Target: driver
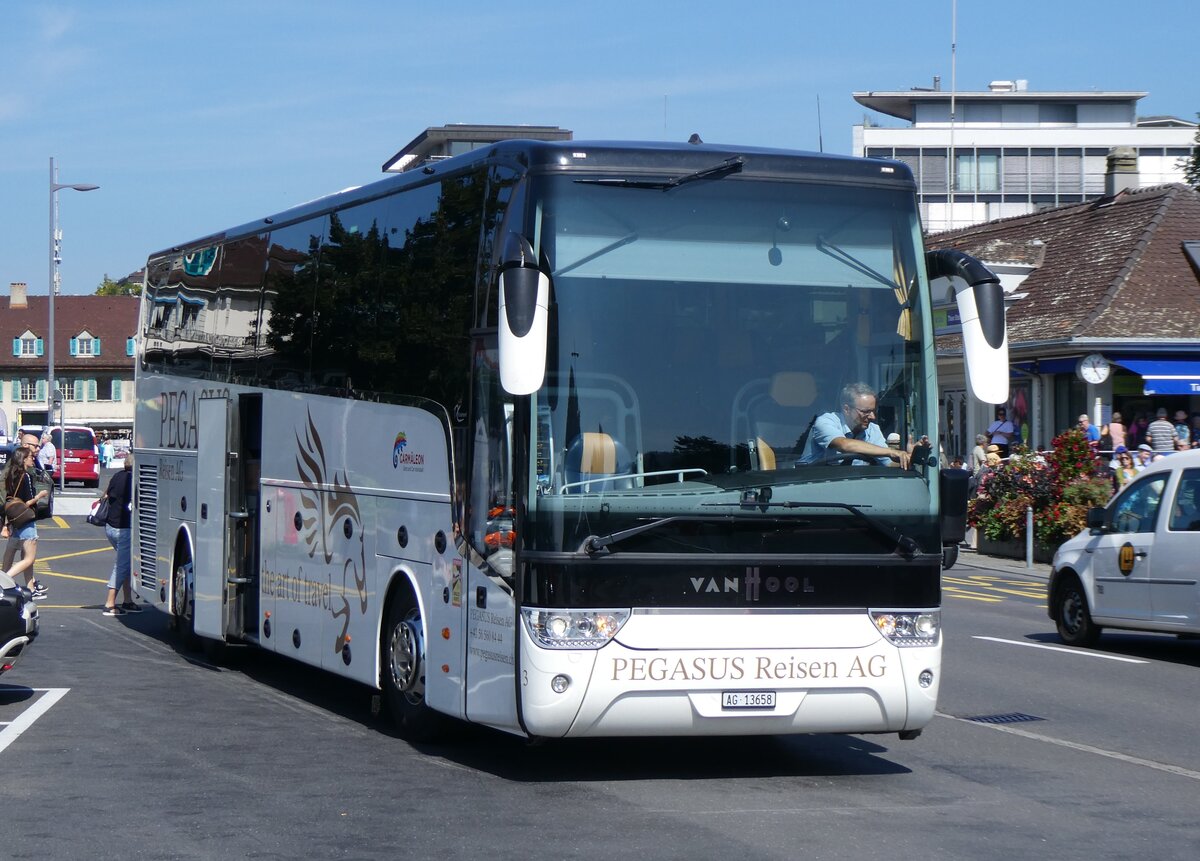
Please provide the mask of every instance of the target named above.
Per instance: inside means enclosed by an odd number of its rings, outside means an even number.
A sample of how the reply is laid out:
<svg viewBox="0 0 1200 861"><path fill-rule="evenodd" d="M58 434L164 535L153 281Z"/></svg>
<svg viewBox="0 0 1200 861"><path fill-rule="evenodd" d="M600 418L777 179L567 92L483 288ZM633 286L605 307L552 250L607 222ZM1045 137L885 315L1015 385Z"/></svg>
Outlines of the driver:
<svg viewBox="0 0 1200 861"><path fill-rule="evenodd" d="M879 427L874 421L876 406L876 393L865 382L850 383L842 390L840 411L831 411L816 418L804 453L798 461L802 464L817 463L838 458L843 455L855 455L852 464L863 465L874 463L884 465L898 465L905 470L910 466L910 452L889 448Z"/></svg>

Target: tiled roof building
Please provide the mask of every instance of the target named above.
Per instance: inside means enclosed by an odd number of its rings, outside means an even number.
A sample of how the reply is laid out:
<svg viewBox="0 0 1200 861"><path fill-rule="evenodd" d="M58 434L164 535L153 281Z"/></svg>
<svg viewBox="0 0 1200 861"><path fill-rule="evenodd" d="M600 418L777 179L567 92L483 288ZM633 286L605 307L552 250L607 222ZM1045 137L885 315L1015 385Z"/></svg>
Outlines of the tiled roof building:
<svg viewBox="0 0 1200 861"><path fill-rule="evenodd" d="M132 429L134 361L133 346L139 303L137 296L59 296L55 299L55 376L64 395L65 424L86 424L97 429L124 430ZM11 284L9 302L0 308L0 401L4 421L0 429L10 436L19 424L40 424L46 422L48 361L48 296L27 296L25 284Z"/></svg>
<svg viewBox="0 0 1200 861"><path fill-rule="evenodd" d="M1154 413L1158 407L1200 414L1200 192L1180 183L1146 188L1126 189L1100 199L931 235L929 246L956 248L980 257L1000 275L1010 299L1007 317L1014 389L1028 394L1033 443L1044 446L1083 411L1107 420L1113 409L1121 411L1127 423L1138 412ZM1074 373L1081 357L1102 354L1113 367L1108 379L1098 384L1086 383ZM986 409L957 424L962 436L971 438L986 416ZM951 401L959 388L953 361L942 361ZM955 356L959 347L956 336L942 336L938 347L944 357Z"/></svg>

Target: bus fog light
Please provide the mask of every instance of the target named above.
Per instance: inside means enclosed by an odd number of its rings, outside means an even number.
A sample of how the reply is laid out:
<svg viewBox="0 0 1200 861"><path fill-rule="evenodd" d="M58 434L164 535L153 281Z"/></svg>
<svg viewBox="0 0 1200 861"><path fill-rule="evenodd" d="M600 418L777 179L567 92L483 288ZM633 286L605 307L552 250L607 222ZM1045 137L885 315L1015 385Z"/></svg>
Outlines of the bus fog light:
<svg viewBox="0 0 1200 861"><path fill-rule="evenodd" d="M551 687L554 692L558 694L562 694L568 689L571 680L568 676L560 674L555 676L551 681Z"/></svg>
<svg viewBox="0 0 1200 861"><path fill-rule="evenodd" d="M919 685L923 688L927 688L931 686L933 682L934 676L933 672L927 668L920 673L918 679Z"/></svg>

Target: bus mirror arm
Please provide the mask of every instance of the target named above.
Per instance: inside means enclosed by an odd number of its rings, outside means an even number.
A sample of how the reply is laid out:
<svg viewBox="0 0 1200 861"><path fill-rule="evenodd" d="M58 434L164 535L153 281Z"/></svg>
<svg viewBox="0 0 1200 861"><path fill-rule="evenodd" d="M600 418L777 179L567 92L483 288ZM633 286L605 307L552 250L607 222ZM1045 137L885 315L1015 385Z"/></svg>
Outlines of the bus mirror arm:
<svg viewBox="0 0 1200 861"><path fill-rule="evenodd" d="M961 323L964 361L973 396L986 403L999 404L1007 402L1009 391L1008 345L1006 331L1003 289L996 275L976 258L955 249L942 249L926 252L926 265L930 282L947 277L953 289Z"/></svg>
<svg viewBox="0 0 1200 861"><path fill-rule="evenodd" d="M540 389L545 376L550 285L549 277L538 268L537 257L528 240L519 234L510 233L505 242L499 277L499 357L501 384L506 392L513 395L528 395Z"/></svg>

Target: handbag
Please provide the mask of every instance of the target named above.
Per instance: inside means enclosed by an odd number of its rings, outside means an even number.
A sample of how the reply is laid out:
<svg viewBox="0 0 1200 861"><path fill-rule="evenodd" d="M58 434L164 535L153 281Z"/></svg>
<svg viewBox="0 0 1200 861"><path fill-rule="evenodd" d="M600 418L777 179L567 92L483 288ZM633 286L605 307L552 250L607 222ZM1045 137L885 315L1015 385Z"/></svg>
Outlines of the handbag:
<svg viewBox="0 0 1200 861"><path fill-rule="evenodd" d="M93 504L91 510L86 519L89 524L96 526L105 526L107 523L110 504L110 500L108 496L104 496Z"/></svg>
<svg viewBox="0 0 1200 861"><path fill-rule="evenodd" d="M16 497L10 497L5 501L4 512L5 520L11 529L18 529L36 520L36 512L23 501Z"/></svg>

